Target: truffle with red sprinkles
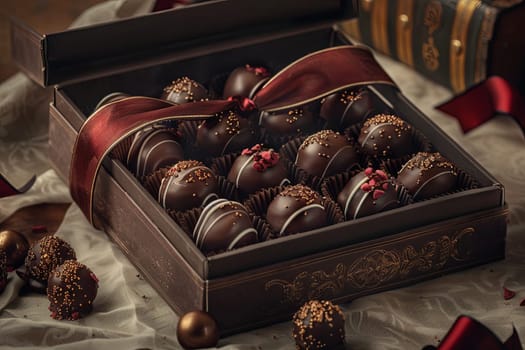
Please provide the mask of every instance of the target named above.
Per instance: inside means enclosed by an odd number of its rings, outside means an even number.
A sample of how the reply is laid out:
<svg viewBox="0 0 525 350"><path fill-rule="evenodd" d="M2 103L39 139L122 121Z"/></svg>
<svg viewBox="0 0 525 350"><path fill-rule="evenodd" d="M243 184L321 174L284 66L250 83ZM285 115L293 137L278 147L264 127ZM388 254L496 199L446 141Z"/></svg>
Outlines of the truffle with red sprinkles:
<svg viewBox="0 0 525 350"><path fill-rule="evenodd" d="M320 117L327 121L327 126L331 128L342 129L354 124L363 122L366 118L389 109L373 94L367 90L345 90L329 95L321 100Z"/></svg>
<svg viewBox="0 0 525 350"><path fill-rule="evenodd" d="M375 158L398 158L403 156L412 154L416 151L412 141L412 126L400 118L394 115L384 114L379 114L366 120L361 130L358 141L361 146L364 153Z"/></svg>
<svg viewBox="0 0 525 350"><path fill-rule="evenodd" d="M304 350L331 349L342 348L345 342L345 318L339 306L333 304L329 301L320 300L310 300L303 305L293 316L293 334L297 349Z"/></svg>
<svg viewBox="0 0 525 350"><path fill-rule="evenodd" d="M301 106L281 111L276 111L272 112L262 111L259 116L259 125L269 132L271 136L284 137L296 137L305 134L312 130L316 124L317 114L313 106Z"/></svg>
<svg viewBox="0 0 525 350"><path fill-rule="evenodd" d="M217 199L205 206L198 219L193 232L193 238L198 248L205 254L227 251L251 244L257 242L258 234L254 227L246 209L241 203L224 199Z"/></svg>
<svg viewBox="0 0 525 350"><path fill-rule="evenodd" d="M215 118L208 119L201 122L197 128L196 143L196 147L201 151L212 157L220 156L224 154L235 152L243 149L252 145L257 136L256 130L252 124L248 119L241 116L233 111L229 110L218 114Z"/></svg>
<svg viewBox="0 0 525 350"><path fill-rule="evenodd" d="M457 171L455 166L438 152L434 153L422 152L418 152L415 156L405 163L401 170L398 172L397 181L404 186L413 197L416 200L429 198L435 196L454 190L457 183Z"/></svg>
<svg viewBox="0 0 525 350"><path fill-rule="evenodd" d="M0 292L1 294L4 290L7 284L7 256L5 252L5 251L0 249Z"/></svg>
<svg viewBox="0 0 525 350"><path fill-rule="evenodd" d="M172 83L164 88L161 98L162 99L173 102L177 104L181 104L194 102L208 100L208 92L206 88L201 84L185 76L172 81Z"/></svg>
<svg viewBox="0 0 525 350"><path fill-rule="evenodd" d="M358 155L352 142L345 136L337 132L330 130L322 130L306 138L299 148L295 162L296 166L302 169L310 175L324 178L345 171L359 162Z"/></svg>
<svg viewBox="0 0 525 350"><path fill-rule="evenodd" d="M327 214L323 205L323 201L320 195L309 187L301 184L285 187L269 204L266 217L267 222L278 236L283 236L311 230L327 225L328 219Z"/></svg>
<svg viewBox="0 0 525 350"><path fill-rule="evenodd" d="M75 260L76 256L75 252L69 244L63 240L53 235L48 235L33 244L29 250L25 262L26 271L25 272L26 278L36 281L44 285L47 283L50 273L58 266L62 264L67 260Z"/></svg>
<svg viewBox="0 0 525 350"><path fill-rule="evenodd" d="M241 97L253 98L255 94L264 84L269 79L270 75L269 71L265 67L257 66L253 66L246 64L246 65L235 69L230 73L226 81L223 91L223 98L238 96Z"/></svg>
<svg viewBox="0 0 525 350"><path fill-rule="evenodd" d="M384 171L368 168L352 177L340 192L337 197L337 201L343 210L346 220L355 219L399 207L400 204L397 196L397 192L392 180Z"/></svg>
<svg viewBox="0 0 525 350"><path fill-rule="evenodd" d="M252 147L244 149L241 154L235 160L229 172L227 177L230 182L234 183L236 187L245 193L253 193L263 188L276 186L291 182L287 178L287 171L280 158L279 154L272 149L264 149L259 143Z"/></svg>
<svg viewBox="0 0 525 350"><path fill-rule="evenodd" d="M158 195L158 201L164 208L169 209L183 211L198 207L217 197L218 184L215 174L201 162L194 160L185 160L177 163L169 169L164 178L162 179Z"/></svg>
<svg viewBox="0 0 525 350"><path fill-rule="evenodd" d="M85 316L91 312L97 293L99 280L93 272L84 265L74 260L68 260L61 265L55 268L49 276L47 287L47 295L50 303L49 308L51 312L51 317L58 320L76 320Z"/></svg>

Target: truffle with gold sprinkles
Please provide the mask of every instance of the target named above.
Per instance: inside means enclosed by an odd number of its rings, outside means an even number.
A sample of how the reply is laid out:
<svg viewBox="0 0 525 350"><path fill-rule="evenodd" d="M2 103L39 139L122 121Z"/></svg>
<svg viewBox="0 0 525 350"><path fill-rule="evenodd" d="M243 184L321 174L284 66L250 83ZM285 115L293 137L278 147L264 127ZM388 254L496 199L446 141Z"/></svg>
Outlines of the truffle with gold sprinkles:
<svg viewBox="0 0 525 350"><path fill-rule="evenodd" d="M170 168L162 180L158 195L158 201L164 208L169 209L183 211L198 207L216 198L218 189L217 179L213 171L200 162L195 160L185 160L177 163Z"/></svg>
<svg viewBox="0 0 525 350"><path fill-rule="evenodd" d="M280 137L294 137L302 135L312 130L316 123L317 116L312 106L300 106L297 107L281 111L272 112L262 111L259 116L259 125L269 132L272 135Z"/></svg>
<svg viewBox="0 0 525 350"><path fill-rule="evenodd" d="M199 101L203 101L208 99L208 91L204 86L197 82L185 76L172 81L172 83L164 88L161 98L165 100L180 104L195 102Z"/></svg>
<svg viewBox="0 0 525 350"><path fill-rule="evenodd" d="M258 135L255 128L249 120L241 116L236 112L229 110L218 114L215 118L208 119L200 123L197 129L196 142L196 146L199 150L212 157L220 156L229 153L239 151L252 145L257 138Z"/></svg>
<svg viewBox="0 0 525 350"><path fill-rule="evenodd" d="M397 116L388 114L379 114L366 120L361 130L358 141L361 146L364 153L375 158L397 158L415 153L414 146L412 142L412 126Z"/></svg>
<svg viewBox="0 0 525 350"><path fill-rule="evenodd" d="M58 320L76 320L85 316L92 310L94 301L97 294L99 280L93 272L84 265L74 260L67 260L61 265L55 268L50 275L48 280L47 293L48 299L50 303L49 308L51 312L51 317Z"/></svg>
<svg viewBox="0 0 525 350"><path fill-rule="evenodd" d="M307 137L301 145L298 150L295 162L296 166L302 169L308 174L313 176L326 177L340 173L350 168L359 162L357 153L353 143L345 136L337 132L330 130L322 130Z"/></svg>
<svg viewBox="0 0 525 350"><path fill-rule="evenodd" d="M303 305L293 316L293 336L296 344L296 348L300 350L333 349L343 348L345 340L345 331L344 326L345 320L344 315L339 307L333 304L329 301L319 300L310 300Z"/></svg>
<svg viewBox="0 0 525 350"><path fill-rule="evenodd" d="M269 204L266 217L267 222L278 236L283 236L311 230L327 225L328 220L321 196L309 187L301 184L285 187Z"/></svg>
<svg viewBox="0 0 525 350"><path fill-rule="evenodd" d="M401 170L398 172L397 181L404 186L415 200L424 199L442 194L454 190L457 183L457 171L455 166L438 152L434 153L422 152L418 152L415 156L405 163Z"/></svg>
<svg viewBox="0 0 525 350"><path fill-rule="evenodd" d="M63 240L53 235L48 235L33 244L29 250L25 260L26 278L42 283L44 285L47 283L49 275L55 268L63 263L67 260L75 260L76 256L75 252L69 244Z"/></svg>
<svg viewBox="0 0 525 350"><path fill-rule="evenodd" d="M7 256L5 252L5 251L0 249L0 292L1 294L4 290L7 284Z"/></svg>
<svg viewBox="0 0 525 350"><path fill-rule="evenodd" d="M245 207L240 203L223 199L216 199L206 206L199 217L193 232L193 238L198 248L205 254L222 252L231 250L257 242L258 234L257 230L252 225L252 221Z"/></svg>

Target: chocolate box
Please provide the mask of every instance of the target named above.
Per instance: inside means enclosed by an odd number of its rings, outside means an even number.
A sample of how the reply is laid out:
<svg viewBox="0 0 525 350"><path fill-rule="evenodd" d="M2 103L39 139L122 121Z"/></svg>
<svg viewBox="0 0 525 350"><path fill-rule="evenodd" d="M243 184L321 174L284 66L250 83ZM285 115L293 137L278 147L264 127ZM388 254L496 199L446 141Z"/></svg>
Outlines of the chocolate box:
<svg viewBox="0 0 525 350"><path fill-rule="evenodd" d="M314 298L326 298L341 304L360 296L402 286L505 257L506 213L503 186L393 87L378 86L370 88L416 128L425 134L435 148L475 179L478 187L412 204L379 214L261 243L208 257L204 256L191 240L121 162L107 158L98 178L94 196L95 224L103 228L173 309L179 314L195 309L207 310L215 317L224 335L289 319L304 301ZM277 1L244 1L215 1L186 8L57 34L55 44L51 35L39 42L29 29L17 24L13 32L25 70L45 84L68 81L55 87L54 101L50 104L49 150L53 167L64 180L68 181L72 149L79 129L102 97L114 91L157 97L164 86L177 77L186 75L203 82L255 59L276 71L312 51L349 42L333 22L345 12L352 13L354 2L322 1L279 1L279 13L273 14ZM172 30L173 42L156 37L165 23L177 23L176 19L203 18L207 10L217 15L208 23L189 29L175 24L185 35ZM231 11L232 5L249 7L248 18L220 19ZM93 43L93 35L103 33L112 35L114 45L97 41L102 48ZM78 52L67 46L86 35L86 49ZM44 61L30 55L36 42L44 48ZM118 38L127 30L134 37L121 44ZM200 27L214 34L203 38ZM112 53L103 55L106 48Z"/></svg>

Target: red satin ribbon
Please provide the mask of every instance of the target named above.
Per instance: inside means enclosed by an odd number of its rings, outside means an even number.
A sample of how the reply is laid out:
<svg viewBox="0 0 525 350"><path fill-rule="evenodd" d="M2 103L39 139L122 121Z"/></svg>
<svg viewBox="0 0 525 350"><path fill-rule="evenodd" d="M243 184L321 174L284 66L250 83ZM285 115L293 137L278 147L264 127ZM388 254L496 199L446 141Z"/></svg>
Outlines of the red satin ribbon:
<svg viewBox="0 0 525 350"><path fill-rule="evenodd" d="M34 176L25 184L20 188L17 188L12 185L1 173L0 176L0 198L18 194L26 192L34 183L36 181L36 177Z"/></svg>
<svg viewBox="0 0 525 350"><path fill-rule="evenodd" d="M104 158L120 141L139 130L155 123L166 120L204 119L214 117L218 112L238 107L249 108L255 107L260 110L286 109L306 103L346 88L371 84L384 84L394 86L393 82L377 63L368 48L357 46L340 46L319 51L302 58L283 69L265 84L252 100L238 101L234 99L227 101L216 100L179 105L173 105L165 101L146 97L131 97L103 106L89 117L79 132L73 151L70 178L70 189L72 196L89 220L93 223L92 212L93 196L97 174Z"/></svg>
<svg viewBox="0 0 525 350"><path fill-rule="evenodd" d="M497 336L481 323L467 316L460 316L456 321L438 347L437 350L523 350L520 341L519 336L514 328L513 333L504 343L499 340ZM437 348L429 346L423 349Z"/></svg>
<svg viewBox="0 0 525 350"><path fill-rule="evenodd" d="M494 76L473 87L436 108L458 119L464 132L468 132L492 118L496 114L503 114L511 116L519 123L525 133L525 102L517 90L509 82L499 76Z"/></svg>

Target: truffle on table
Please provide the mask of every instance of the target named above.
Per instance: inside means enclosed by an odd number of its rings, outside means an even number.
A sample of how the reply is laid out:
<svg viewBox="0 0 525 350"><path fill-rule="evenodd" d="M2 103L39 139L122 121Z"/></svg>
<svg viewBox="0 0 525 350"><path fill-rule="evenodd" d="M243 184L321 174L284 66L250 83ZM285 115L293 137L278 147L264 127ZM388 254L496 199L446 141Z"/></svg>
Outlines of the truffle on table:
<svg viewBox="0 0 525 350"><path fill-rule="evenodd" d="M75 252L69 244L63 240L53 235L48 235L33 244L29 250L25 262L26 271L25 272L25 277L38 282L46 286L50 273L58 266L62 264L67 260L75 260L76 256Z"/></svg>
<svg viewBox="0 0 525 350"><path fill-rule="evenodd" d="M227 251L258 242L258 231L253 227L251 219L245 207L241 204L237 202L224 199L216 199L205 207L198 219L193 232L193 238L198 248L205 254Z"/></svg>
<svg viewBox="0 0 525 350"><path fill-rule="evenodd" d="M271 201L267 209L266 220L273 230L281 236L303 232L326 226L328 222L327 214L320 195L307 186L300 184L286 187Z"/></svg>
<svg viewBox="0 0 525 350"><path fill-rule="evenodd" d="M50 303L49 308L52 318L60 320L64 319L69 320L76 320L87 315L92 310L94 301L97 294L99 280L93 272L84 265L74 260L66 260L63 264L56 267L49 276L47 284L47 295Z"/></svg>
<svg viewBox="0 0 525 350"><path fill-rule="evenodd" d="M218 186L217 179L213 171L200 162L195 160L185 160L177 163L170 168L163 179L162 179L158 195L158 201L165 209L169 209L183 211L198 207L217 197Z"/></svg>
<svg viewBox="0 0 525 350"><path fill-rule="evenodd" d="M366 120L361 130L358 141L361 146L364 153L375 158L397 158L412 154L416 151L412 141L412 126L397 116L388 114L379 114Z"/></svg>
<svg viewBox="0 0 525 350"><path fill-rule="evenodd" d="M392 181L386 173L381 170L375 170L372 168L368 168L352 177L340 192L337 197L337 201L343 209L344 215L347 220L358 218L399 207L399 202L396 189Z"/></svg>
<svg viewBox="0 0 525 350"><path fill-rule="evenodd" d="M254 146L243 150L241 154L235 160L227 176L228 180L234 184L239 189L246 193L253 193L263 188L278 186L290 182L287 178L287 171L280 158L279 154L272 149L264 149L259 143Z"/></svg>
<svg viewBox="0 0 525 350"><path fill-rule="evenodd" d="M303 305L293 316L293 330L292 334L296 343L297 349L304 350L329 349L341 348L345 342L345 318L339 306L333 304L329 301L319 300L310 300Z"/></svg>
<svg viewBox="0 0 525 350"><path fill-rule="evenodd" d="M29 248L29 244L25 236L18 232L11 230L5 230L0 233L0 250L3 250L5 252L7 259L7 268L9 272L17 268L23 264L27 254Z"/></svg>
<svg viewBox="0 0 525 350"><path fill-rule="evenodd" d="M266 68L260 66L256 67L246 64L246 65L235 69L230 73L226 81L223 91L223 98L238 96L243 97L252 98L265 82L269 80L270 74Z"/></svg>
<svg viewBox="0 0 525 350"><path fill-rule="evenodd" d="M457 171L455 166L438 152L434 153L423 152L419 152L407 162L406 162L398 173L397 181L406 188L415 200L424 199L445 193L455 189L457 182Z"/></svg>
<svg viewBox="0 0 525 350"><path fill-rule="evenodd" d="M194 102L208 100L208 92L206 88L201 84L185 76L177 79L163 89L163 92L161 98L162 99L179 104L189 103Z"/></svg>
<svg viewBox="0 0 525 350"><path fill-rule="evenodd" d="M296 166L302 169L310 175L324 178L347 170L359 162L358 155L354 146L350 140L345 136L337 132L330 130L322 130L306 138L301 145L298 150L295 162Z"/></svg>

